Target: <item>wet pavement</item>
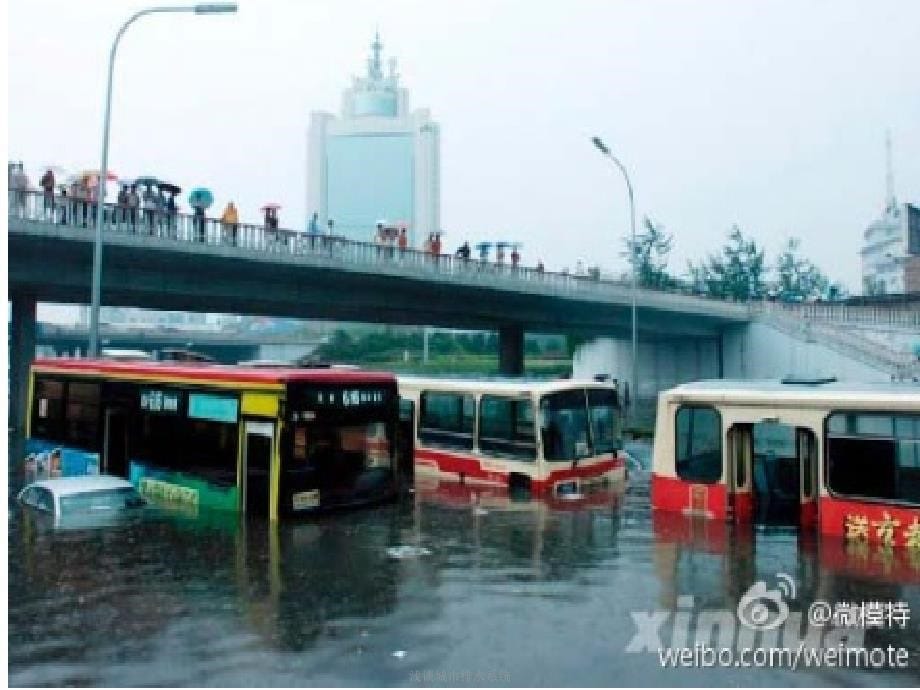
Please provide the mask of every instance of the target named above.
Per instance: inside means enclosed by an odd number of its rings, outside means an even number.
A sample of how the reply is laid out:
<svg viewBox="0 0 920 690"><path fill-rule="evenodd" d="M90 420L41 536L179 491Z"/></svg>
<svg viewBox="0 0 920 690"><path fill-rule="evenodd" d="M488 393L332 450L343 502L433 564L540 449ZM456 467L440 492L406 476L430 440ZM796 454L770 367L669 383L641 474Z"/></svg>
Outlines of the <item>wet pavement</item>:
<svg viewBox="0 0 920 690"><path fill-rule="evenodd" d="M10 501L9 562L9 681L11 685L201 686L646 685L916 685L920 679L920 564L899 553L853 553L840 544L804 540L788 529L732 530L725 525L651 514L646 481L640 477L627 490L553 505L486 495L477 499L458 485L421 483L415 497L395 505L276 526L217 515L182 515L167 511L100 529L56 530L24 514ZM803 611L813 600L905 602L916 616L905 628L870 631L865 644L903 646L912 656L910 668L898 671L662 668L656 653L626 651L637 630L630 613L685 609L734 611L745 592L758 580L773 584L779 572L788 574L796 587L788 608Z"/></svg>

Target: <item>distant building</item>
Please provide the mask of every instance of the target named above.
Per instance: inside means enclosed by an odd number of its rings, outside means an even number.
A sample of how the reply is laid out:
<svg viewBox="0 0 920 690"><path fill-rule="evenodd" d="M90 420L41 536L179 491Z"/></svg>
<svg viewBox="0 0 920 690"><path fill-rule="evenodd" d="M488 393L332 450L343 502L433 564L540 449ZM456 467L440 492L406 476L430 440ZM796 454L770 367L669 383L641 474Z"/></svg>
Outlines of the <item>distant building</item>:
<svg viewBox="0 0 920 690"><path fill-rule="evenodd" d="M216 313L186 312L157 310L128 307L101 307L100 312L100 324L122 328L216 331L236 326L241 322L242 316ZM81 306L79 324L89 328L90 310L88 306Z"/></svg>
<svg viewBox="0 0 920 690"><path fill-rule="evenodd" d="M863 292L868 295L897 294L920 291L920 209L908 203L898 204L891 198L881 217L870 224L864 233L864 245L861 251Z"/></svg>
<svg viewBox="0 0 920 690"><path fill-rule="evenodd" d="M378 34L371 45L366 76L354 78L352 86L344 91L340 117L318 110L311 114L308 138L307 189L307 225L316 211L321 229L325 230L329 219L333 219L335 233L359 241L373 241L377 221L384 220L390 225L403 223L407 226L411 246L417 246L431 232L440 230L439 147L439 129L427 109L409 110L409 91L399 86L395 60L390 58L388 73L384 74L381 64L382 45Z"/></svg>

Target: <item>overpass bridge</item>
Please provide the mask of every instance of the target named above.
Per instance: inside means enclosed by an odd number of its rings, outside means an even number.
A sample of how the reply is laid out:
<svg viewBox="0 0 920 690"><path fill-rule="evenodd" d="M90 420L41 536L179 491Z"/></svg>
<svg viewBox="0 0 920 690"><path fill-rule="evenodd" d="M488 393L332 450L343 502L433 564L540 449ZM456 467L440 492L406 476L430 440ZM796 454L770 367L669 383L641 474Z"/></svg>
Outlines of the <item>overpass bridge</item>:
<svg viewBox="0 0 920 690"><path fill-rule="evenodd" d="M290 230L243 224L230 228L213 219L200 220L186 214L131 219L121 208L105 207L102 304L188 311L490 330L498 331L500 368L506 374L522 373L524 332L561 333L597 338L627 339L630 327L631 286L627 283L480 262ZM42 193L14 192L9 197L9 288L12 305L11 394L24 396L21 385L35 346L35 308L38 301L79 304L89 303L94 232L91 208L84 228L82 208L70 200L46 200ZM672 368L679 379L745 374L746 346L734 344L751 323L772 319L760 305L735 303L675 292L641 289L637 291L639 338L652 360L640 363L640 372ZM664 378L654 378L636 394L649 397ZM786 342L802 335L787 327ZM629 355L612 354L622 365Z"/></svg>
<svg viewBox="0 0 920 690"><path fill-rule="evenodd" d="M501 368L505 374L522 373L525 331L603 336L629 333L631 289L628 284L461 259L295 231L243 224L229 229L213 219L200 220L184 214L129 218L122 208L105 207L102 294L103 305L296 318L435 326L498 331ZM90 302L94 210L64 198L46 199L42 193L12 192L9 196L9 280L13 325L13 389L18 385L35 344L35 306L38 301L81 304ZM638 296L640 338L718 337L727 325L745 323L750 317L748 306L682 294L640 289Z"/></svg>

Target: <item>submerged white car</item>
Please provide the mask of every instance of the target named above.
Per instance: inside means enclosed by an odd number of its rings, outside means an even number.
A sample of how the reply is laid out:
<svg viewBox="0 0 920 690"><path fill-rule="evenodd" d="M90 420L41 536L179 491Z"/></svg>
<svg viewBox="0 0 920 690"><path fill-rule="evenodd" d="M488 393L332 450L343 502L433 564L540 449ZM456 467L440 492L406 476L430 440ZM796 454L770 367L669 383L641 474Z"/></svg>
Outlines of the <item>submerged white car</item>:
<svg viewBox="0 0 920 690"><path fill-rule="evenodd" d="M52 516L55 524L90 521L96 518L108 518L134 511L144 507L147 503L131 483L121 478L104 475L47 479L33 482L21 490L17 498L18 502L26 508L37 513Z"/></svg>

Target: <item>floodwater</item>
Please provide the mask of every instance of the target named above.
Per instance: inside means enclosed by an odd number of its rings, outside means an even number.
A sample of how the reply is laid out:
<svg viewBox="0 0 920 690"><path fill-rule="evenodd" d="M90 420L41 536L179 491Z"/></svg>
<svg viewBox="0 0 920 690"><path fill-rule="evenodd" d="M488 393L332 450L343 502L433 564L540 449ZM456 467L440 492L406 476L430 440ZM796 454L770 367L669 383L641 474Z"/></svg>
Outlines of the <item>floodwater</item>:
<svg viewBox="0 0 920 690"><path fill-rule="evenodd" d="M279 526L212 515L182 515L163 510L146 519L95 529L54 530L26 516L10 501L9 554L9 684L16 686L78 685L133 686L352 686L497 685L501 686L714 685L917 685L920 674L920 562L905 560L904 554L848 553L841 544L804 540L789 530L730 530L724 525L653 516L649 508L647 480L637 477L625 493L554 505L486 496L476 499L457 485L421 483L414 496L398 504ZM782 572L795 584L788 608L803 611L813 600L905 602L914 615L905 628L874 630L864 643L906 647L911 667L897 671L680 668L663 669L656 653L625 651L636 631L631 612L717 609L734 612L744 592L759 579L772 587Z"/></svg>

